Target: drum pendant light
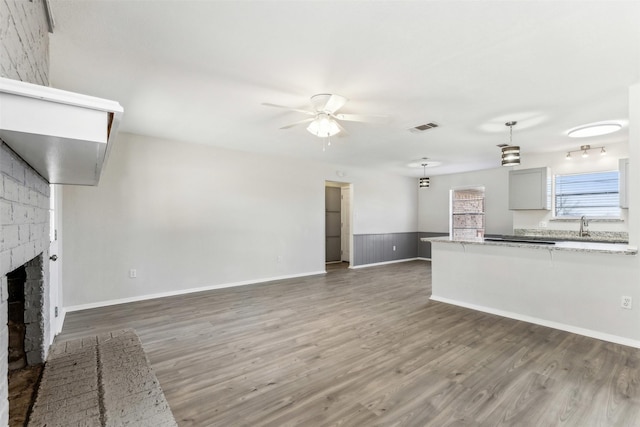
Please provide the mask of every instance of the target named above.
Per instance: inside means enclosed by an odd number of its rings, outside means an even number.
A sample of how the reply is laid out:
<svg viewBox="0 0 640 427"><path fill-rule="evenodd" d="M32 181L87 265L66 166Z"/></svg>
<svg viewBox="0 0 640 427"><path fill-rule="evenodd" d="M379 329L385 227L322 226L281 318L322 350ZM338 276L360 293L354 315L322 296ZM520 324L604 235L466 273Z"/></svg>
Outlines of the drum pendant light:
<svg viewBox="0 0 640 427"><path fill-rule="evenodd" d="M512 140L512 135L513 127L518 123L515 121L511 121L504 124L509 127L510 131L510 137L508 146L502 147L502 166L515 166L520 164L520 146L514 146Z"/></svg>

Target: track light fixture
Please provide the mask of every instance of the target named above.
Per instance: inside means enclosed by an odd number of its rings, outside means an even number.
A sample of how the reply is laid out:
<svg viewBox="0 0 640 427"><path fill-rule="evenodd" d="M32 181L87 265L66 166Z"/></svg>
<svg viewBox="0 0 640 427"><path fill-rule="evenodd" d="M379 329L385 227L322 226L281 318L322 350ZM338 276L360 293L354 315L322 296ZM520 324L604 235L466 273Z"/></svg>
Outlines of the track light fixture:
<svg viewBox="0 0 640 427"><path fill-rule="evenodd" d="M565 155L566 160L570 160L573 158L571 154L572 153L576 153L580 152L583 158L587 158L589 155L589 151L591 150L600 149L599 155L606 155L606 150L604 146L596 147L592 147L589 145L582 145L579 150L572 150L567 152L566 157Z"/></svg>

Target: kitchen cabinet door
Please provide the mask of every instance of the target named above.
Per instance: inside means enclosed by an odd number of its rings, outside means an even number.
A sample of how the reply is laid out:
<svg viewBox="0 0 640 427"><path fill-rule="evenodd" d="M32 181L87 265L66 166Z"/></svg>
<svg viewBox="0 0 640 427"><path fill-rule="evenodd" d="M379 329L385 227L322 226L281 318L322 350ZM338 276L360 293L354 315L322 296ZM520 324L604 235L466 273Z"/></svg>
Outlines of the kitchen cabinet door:
<svg viewBox="0 0 640 427"><path fill-rule="evenodd" d="M619 186L620 208L628 208L628 193L629 161L628 157L623 159L619 159Z"/></svg>
<svg viewBox="0 0 640 427"><path fill-rule="evenodd" d="M548 167L536 168L516 170L509 171L509 210L550 210L550 176Z"/></svg>

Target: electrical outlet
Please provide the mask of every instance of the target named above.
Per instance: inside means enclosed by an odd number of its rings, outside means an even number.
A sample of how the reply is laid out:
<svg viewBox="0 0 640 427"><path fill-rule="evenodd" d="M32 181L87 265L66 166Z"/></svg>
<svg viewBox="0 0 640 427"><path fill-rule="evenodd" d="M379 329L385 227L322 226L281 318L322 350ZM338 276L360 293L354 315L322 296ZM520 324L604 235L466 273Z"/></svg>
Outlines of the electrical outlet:
<svg viewBox="0 0 640 427"><path fill-rule="evenodd" d="M283 256L279 255L278 257L277 255L277 262L280 263L283 261Z"/></svg>
<svg viewBox="0 0 640 427"><path fill-rule="evenodd" d="M135 269L130 269L129 274L129 278L137 278L137 270Z"/></svg>
<svg viewBox="0 0 640 427"><path fill-rule="evenodd" d="M539 223L539 227L542 228L547 228L547 222L543 221L540 221Z"/></svg>
<svg viewBox="0 0 640 427"><path fill-rule="evenodd" d="M393 245L393 251L396 251L396 247L397 246Z"/></svg>
<svg viewBox="0 0 640 427"><path fill-rule="evenodd" d="M632 297L630 296L622 296L621 299L621 307L625 309L632 309Z"/></svg>

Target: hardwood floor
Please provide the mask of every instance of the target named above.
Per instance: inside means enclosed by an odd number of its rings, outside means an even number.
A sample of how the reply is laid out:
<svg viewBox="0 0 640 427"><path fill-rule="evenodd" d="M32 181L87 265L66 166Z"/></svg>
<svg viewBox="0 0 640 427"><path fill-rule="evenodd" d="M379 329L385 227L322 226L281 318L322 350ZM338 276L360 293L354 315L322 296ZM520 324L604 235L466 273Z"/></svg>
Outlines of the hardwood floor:
<svg viewBox="0 0 640 427"><path fill-rule="evenodd" d="M60 341L127 327L136 329L175 416L180 426L582 426L640 426L640 350L429 300L431 273L429 262L415 261L355 270L336 270L324 275L239 287L69 313Z"/></svg>

